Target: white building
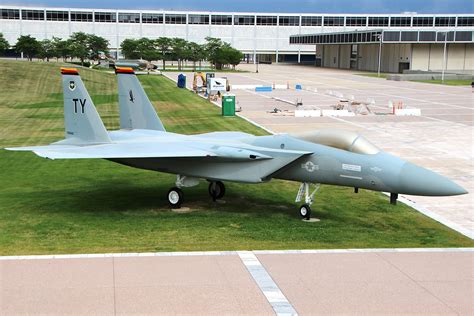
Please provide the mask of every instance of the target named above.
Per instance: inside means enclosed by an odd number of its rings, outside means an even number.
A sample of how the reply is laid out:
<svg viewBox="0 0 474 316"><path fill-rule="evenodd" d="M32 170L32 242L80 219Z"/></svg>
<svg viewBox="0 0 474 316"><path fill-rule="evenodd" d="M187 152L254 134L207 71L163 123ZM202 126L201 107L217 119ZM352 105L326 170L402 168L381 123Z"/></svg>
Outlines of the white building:
<svg viewBox="0 0 474 316"><path fill-rule="evenodd" d="M208 12L88 9L4 6L0 4L0 31L10 43L14 44L20 35L31 35L39 40L55 37L67 38L74 32L94 33L108 39L112 50L119 50L120 44L125 38L136 38L179 37L202 44L207 36L220 38L246 54L252 59L258 54L258 61L316 63L320 58L322 66L348 68L352 63L344 57L353 45L345 45L340 54L340 48L326 48L325 57L322 57L322 45L318 45L318 50L312 43L294 42L290 43L290 36L296 35L377 30L390 31L417 31L454 32L463 31L465 41L450 43L450 58L455 58L454 69L463 63L463 69L472 70L472 63L465 61L473 56L473 49L474 14L451 15L447 14L423 15L414 13L402 14L359 14L355 15L333 14L248 13L238 12ZM409 68L418 67L422 70L428 70L430 62L426 66L426 60L432 52L439 55L439 43L420 44L418 38L395 49L400 53L387 54L387 58L408 58ZM376 70L367 58L372 58L372 48L358 64L357 69ZM385 71L398 71L398 67L386 67ZM337 52L337 63L332 62ZM466 36L467 32L471 32L471 36ZM424 57L420 61L417 56Z"/></svg>

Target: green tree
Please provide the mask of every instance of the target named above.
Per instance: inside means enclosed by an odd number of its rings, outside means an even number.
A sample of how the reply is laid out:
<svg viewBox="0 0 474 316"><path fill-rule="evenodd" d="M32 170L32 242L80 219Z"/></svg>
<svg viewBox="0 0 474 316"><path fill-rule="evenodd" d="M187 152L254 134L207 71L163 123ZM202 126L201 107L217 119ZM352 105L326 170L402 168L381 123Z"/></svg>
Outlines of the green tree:
<svg viewBox="0 0 474 316"><path fill-rule="evenodd" d="M141 57L139 52L138 49L138 40L132 39L125 39L121 44L121 50L123 55L128 59L138 59Z"/></svg>
<svg viewBox="0 0 474 316"><path fill-rule="evenodd" d="M38 57L44 60L45 58L49 63L49 59L55 57L56 55L56 48L54 43L53 40L45 39L40 42L39 41L40 47L40 49L38 53Z"/></svg>
<svg viewBox="0 0 474 316"><path fill-rule="evenodd" d="M219 61L222 61L222 55L220 51L220 49L224 46L224 42L220 39L218 38L206 37L205 40L206 40L205 49L206 54L206 58L209 62L213 64L216 69L221 69L223 64Z"/></svg>
<svg viewBox="0 0 474 316"><path fill-rule="evenodd" d="M137 50L140 56L140 58L144 59L150 62L154 60L158 60L160 58L160 54L156 46L155 41L148 38L140 38L137 42Z"/></svg>
<svg viewBox="0 0 474 316"><path fill-rule="evenodd" d="M100 53L108 54L108 51L109 41L102 37L92 34L88 34L87 37L87 46L89 53L89 58L95 61L99 59Z"/></svg>
<svg viewBox="0 0 474 316"><path fill-rule="evenodd" d="M244 57L244 54L240 51L236 49L231 47L228 53L228 63L232 65L234 70L235 70L235 67L241 62Z"/></svg>
<svg viewBox="0 0 474 316"><path fill-rule="evenodd" d="M171 38L161 37L154 41L157 48L163 63L163 70L166 70L166 60L170 59L169 58L169 55L171 55Z"/></svg>
<svg viewBox="0 0 474 316"><path fill-rule="evenodd" d="M3 55L6 50L9 49L10 46L8 41L4 38L3 33L0 33L0 55Z"/></svg>
<svg viewBox="0 0 474 316"><path fill-rule="evenodd" d="M173 60L177 60L178 62L178 70L181 70L183 61L188 57L188 53L187 46L188 42L185 40L181 38L172 38L171 41L171 48L172 56L174 57Z"/></svg>
<svg viewBox="0 0 474 316"><path fill-rule="evenodd" d="M202 63L200 62L205 59L205 50L203 45L200 45L194 42L188 42L187 47L188 57L187 59L193 62L193 71L196 71L196 62Z"/></svg>
<svg viewBox="0 0 474 316"><path fill-rule="evenodd" d="M88 40L89 36L86 33L82 32L74 32L69 39L71 52L71 57L76 57L81 60L81 65L85 64L84 63L84 61L89 55Z"/></svg>
<svg viewBox="0 0 474 316"><path fill-rule="evenodd" d="M56 53L55 57L59 58L62 57L63 61L67 61L65 60L72 55L72 44L71 40L65 40L55 37L53 37L53 41L55 48L55 53Z"/></svg>
<svg viewBox="0 0 474 316"><path fill-rule="evenodd" d="M31 35L23 35L19 37L15 46L15 50L19 53L22 53L31 61L33 57L34 56L39 52L41 47L39 42L35 38L30 36Z"/></svg>

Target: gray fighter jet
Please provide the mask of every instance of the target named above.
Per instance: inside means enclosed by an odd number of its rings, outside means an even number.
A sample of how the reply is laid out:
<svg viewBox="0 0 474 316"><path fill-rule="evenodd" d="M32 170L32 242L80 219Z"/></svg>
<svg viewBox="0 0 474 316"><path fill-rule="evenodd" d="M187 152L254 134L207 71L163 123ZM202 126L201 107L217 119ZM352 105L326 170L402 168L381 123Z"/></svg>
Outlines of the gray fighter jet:
<svg viewBox="0 0 474 316"><path fill-rule="evenodd" d="M465 194L465 190L445 177L391 155L379 149L361 136L351 132L336 130L322 130L300 135L281 134L266 136L259 136L238 132L215 132L196 135L185 135L166 132L164 127L135 74L131 68L116 68L119 88L120 130L107 132L76 68L61 68L64 96L65 139L45 146L6 148L18 151L32 151L41 157L52 159L105 159L128 166L173 174L177 175L176 185L168 191L167 198L172 208L179 208L183 201L183 192L181 188L196 186L201 179L209 181L209 193L214 201L223 197L225 193L224 181L248 183L263 183L275 178L301 182L296 198L296 202L304 201L298 212L302 218L309 219L314 196L320 184L354 187L356 194L360 188L391 193L390 202L395 204L399 194L431 196L447 196Z"/></svg>

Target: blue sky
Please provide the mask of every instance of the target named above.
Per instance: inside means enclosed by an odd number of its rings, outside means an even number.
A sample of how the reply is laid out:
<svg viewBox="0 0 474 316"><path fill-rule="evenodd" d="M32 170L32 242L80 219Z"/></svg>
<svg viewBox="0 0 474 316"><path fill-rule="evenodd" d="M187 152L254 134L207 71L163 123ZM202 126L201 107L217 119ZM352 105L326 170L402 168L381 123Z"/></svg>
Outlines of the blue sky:
<svg viewBox="0 0 474 316"><path fill-rule="evenodd" d="M153 1L147 0L134 1L130 0L101 1L93 0L71 0L67 1L51 0L28 0L18 1L0 0L1 4L31 6L45 6L89 8L147 9L185 10L206 11L239 11L262 12L329 13L397 13L411 11L422 13L473 13L474 2L470 0L355 0L351 1L345 0L239 0L235 1L201 0L157 0Z"/></svg>

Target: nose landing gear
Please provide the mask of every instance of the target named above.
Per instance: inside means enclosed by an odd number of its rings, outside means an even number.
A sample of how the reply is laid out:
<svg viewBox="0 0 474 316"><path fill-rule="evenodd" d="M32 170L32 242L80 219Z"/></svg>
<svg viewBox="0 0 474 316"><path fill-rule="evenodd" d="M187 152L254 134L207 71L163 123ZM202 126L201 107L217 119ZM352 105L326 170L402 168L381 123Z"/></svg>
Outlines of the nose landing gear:
<svg viewBox="0 0 474 316"><path fill-rule="evenodd" d="M315 186L314 190L310 193L310 183L305 182L301 184L296 197L295 202L301 202L304 196L305 205L304 203L299 209L299 213L301 217L302 218L306 220L310 220L311 216L311 206L314 200L314 196L317 191L319 190L320 186L320 184L315 184Z"/></svg>
<svg viewBox="0 0 474 316"><path fill-rule="evenodd" d="M180 208L183 201L183 197L184 197L183 191L179 188L178 187L174 187L169 190L167 195L168 201L170 205L173 209L177 209Z"/></svg>

